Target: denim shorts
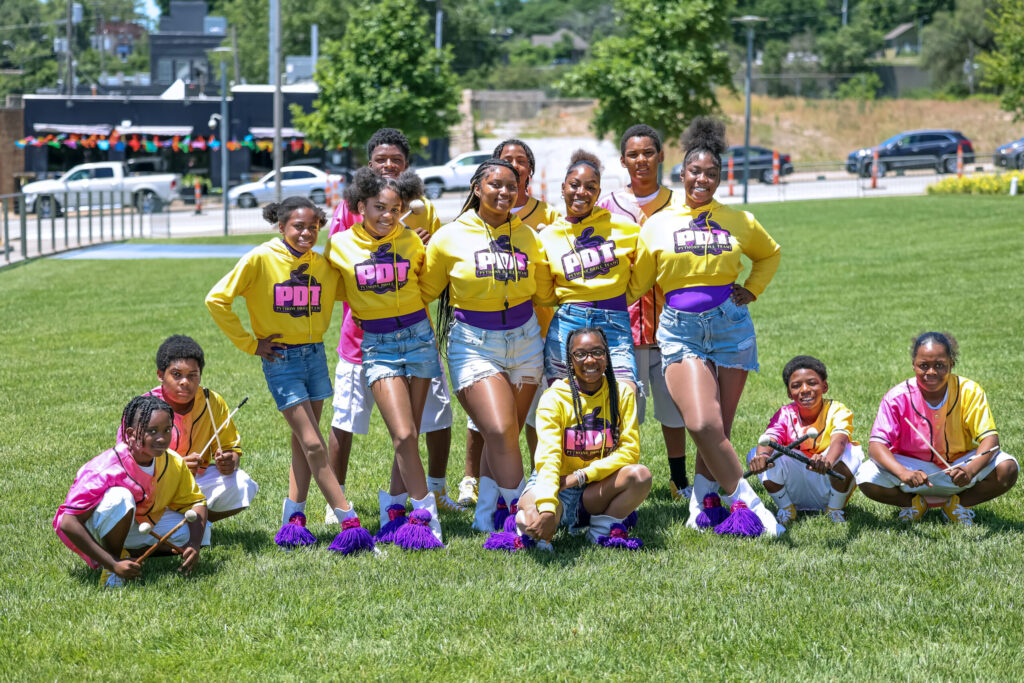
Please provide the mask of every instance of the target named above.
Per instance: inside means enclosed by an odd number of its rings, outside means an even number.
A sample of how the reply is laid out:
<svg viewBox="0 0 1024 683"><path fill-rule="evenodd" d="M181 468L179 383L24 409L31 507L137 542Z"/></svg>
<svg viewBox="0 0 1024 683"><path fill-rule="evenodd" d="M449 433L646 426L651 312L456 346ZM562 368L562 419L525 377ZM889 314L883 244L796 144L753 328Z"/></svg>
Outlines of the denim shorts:
<svg viewBox="0 0 1024 683"><path fill-rule="evenodd" d="M506 374L513 385L528 384L539 384L543 373L543 344L538 323L535 315L531 315L528 321L519 327L508 330L486 330L458 321L451 324L448 340L448 359L449 373L454 389L458 392L487 377L499 374Z"/></svg>
<svg viewBox="0 0 1024 683"><path fill-rule="evenodd" d="M307 401L316 401L331 398L333 394L323 343L314 343L295 346L276 350L284 357L272 361L262 360L263 371L270 391L280 411Z"/></svg>
<svg viewBox="0 0 1024 683"><path fill-rule="evenodd" d="M370 387L378 380L390 377L417 377L430 379L442 375L434 332L429 319L424 319L406 328L386 333L376 333L364 332L361 346L366 386Z"/></svg>
<svg viewBox="0 0 1024 683"><path fill-rule="evenodd" d="M568 526L571 533L574 533L578 529L579 513L582 506L583 487L574 487L559 491L557 495L562 507L562 515L559 524L562 526ZM523 492L524 493L537 483L538 475L537 470L533 470L525 485Z"/></svg>
<svg viewBox="0 0 1024 683"><path fill-rule="evenodd" d="M564 304L559 306L550 325L545 343L544 354L545 374L549 380L567 377L567 369L565 364L566 344L569 334L574 330L586 327L597 327L603 330L608 341L611 363L615 374L618 379L630 381L640 390L629 315L628 311L616 311L572 304Z"/></svg>
<svg viewBox="0 0 1024 683"><path fill-rule="evenodd" d="M738 306L730 298L717 307L700 313L689 313L665 306L662 311L656 336L662 357L662 369L666 369L673 363L679 362L686 358L697 358L709 361L720 367L755 371L759 369L754 326L746 305Z"/></svg>

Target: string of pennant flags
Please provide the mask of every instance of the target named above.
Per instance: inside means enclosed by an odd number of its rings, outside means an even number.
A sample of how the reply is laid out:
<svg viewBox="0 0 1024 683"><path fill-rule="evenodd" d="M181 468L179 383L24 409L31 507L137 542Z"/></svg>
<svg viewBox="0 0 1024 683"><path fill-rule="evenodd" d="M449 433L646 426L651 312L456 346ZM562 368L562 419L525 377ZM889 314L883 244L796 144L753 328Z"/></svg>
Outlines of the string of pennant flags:
<svg viewBox="0 0 1024 683"><path fill-rule="evenodd" d="M28 136L14 142L18 148L50 146L54 148L91 149L122 151L128 149L135 151L155 152L160 149L169 149L176 152L184 152L209 150L218 151L223 143L216 137L190 136L121 135L115 131L109 135L53 134L42 136ZM240 140L233 138L226 143L228 151L236 151L243 148L268 152L274 151L274 144L272 140L256 139L250 134ZM294 138L283 143L294 152L308 153L312 146L310 142L300 138Z"/></svg>

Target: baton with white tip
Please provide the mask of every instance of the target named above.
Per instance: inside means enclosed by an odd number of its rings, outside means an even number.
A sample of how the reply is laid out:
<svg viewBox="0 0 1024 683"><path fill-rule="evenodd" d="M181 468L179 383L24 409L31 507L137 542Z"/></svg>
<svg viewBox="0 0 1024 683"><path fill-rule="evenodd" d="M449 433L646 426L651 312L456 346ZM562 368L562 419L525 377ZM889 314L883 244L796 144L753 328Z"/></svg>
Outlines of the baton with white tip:
<svg viewBox="0 0 1024 683"><path fill-rule="evenodd" d="M819 433L816 429L810 428L799 438L790 443L786 448L795 448L808 439L816 439ZM777 450L768 458L768 463L771 463L778 459L783 453ZM741 477L745 478L754 474L751 470L747 470ZM768 436L763 434L760 440L759 438L759 445L767 445L760 442Z"/></svg>
<svg viewBox="0 0 1024 683"><path fill-rule="evenodd" d="M762 435L758 442L759 446L765 446L770 447L796 460L809 466L813 466L813 462L802 453L780 444L771 439L768 435ZM832 477L841 481L845 481L847 477L828 467L825 473Z"/></svg>
<svg viewBox="0 0 1024 683"><path fill-rule="evenodd" d="M237 412L247 401L248 397L246 396L226 418L222 424L216 428L212 437L200 452L205 454L216 438L219 444L218 434Z"/></svg>

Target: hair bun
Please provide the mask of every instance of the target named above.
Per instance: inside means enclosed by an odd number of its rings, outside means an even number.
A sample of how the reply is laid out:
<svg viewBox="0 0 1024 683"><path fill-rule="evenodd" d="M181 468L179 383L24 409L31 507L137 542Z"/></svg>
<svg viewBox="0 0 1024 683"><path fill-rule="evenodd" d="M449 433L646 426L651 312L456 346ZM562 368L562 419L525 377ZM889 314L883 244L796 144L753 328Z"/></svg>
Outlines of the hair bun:
<svg viewBox="0 0 1024 683"><path fill-rule="evenodd" d="M691 152L698 151L707 151L719 157L728 149L725 138L725 124L721 121L708 116L698 116L693 119L681 138L681 144L687 155Z"/></svg>

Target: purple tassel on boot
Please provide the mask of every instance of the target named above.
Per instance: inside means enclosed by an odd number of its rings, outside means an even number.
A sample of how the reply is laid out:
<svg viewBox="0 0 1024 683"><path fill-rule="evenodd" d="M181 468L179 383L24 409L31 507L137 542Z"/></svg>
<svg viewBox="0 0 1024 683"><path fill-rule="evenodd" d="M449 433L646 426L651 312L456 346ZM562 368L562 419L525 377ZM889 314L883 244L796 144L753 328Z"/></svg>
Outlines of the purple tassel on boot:
<svg viewBox="0 0 1024 683"><path fill-rule="evenodd" d="M695 522L698 528L704 529L716 527L726 520L730 513L722 506L720 496L716 493L710 493L705 495L702 501L703 509L698 515Z"/></svg>
<svg viewBox="0 0 1024 683"><path fill-rule="evenodd" d="M288 523L282 526L275 536L275 543L279 546L286 548L290 548L306 546L316 544L317 540L306 527L306 518L304 514L300 512L295 512L289 519Z"/></svg>
<svg viewBox="0 0 1024 683"><path fill-rule="evenodd" d="M374 550L374 540L369 532L361 527L358 517L352 517L343 520L341 525L342 529L329 546L329 550L342 553L346 555L365 550Z"/></svg>
<svg viewBox="0 0 1024 683"><path fill-rule="evenodd" d="M513 531L492 532L483 545L484 549L493 550L505 550L511 552L515 552L524 549L532 548L535 544L531 537L524 535L519 535Z"/></svg>
<svg viewBox="0 0 1024 683"><path fill-rule="evenodd" d="M633 510L623 521L623 525L627 531L632 531L636 526L638 522L638 514L636 510Z"/></svg>
<svg viewBox="0 0 1024 683"><path fill-rule="evenodd" d="M515 534L518 533L515 520L518 509L518 499L515 500L509 508L508 515L503 524L503 531Z"/></svg>
<svg viewBox="0 0 1024 683"><path fill-rule="evenodd" d="M714 528L715 533L721 535L733 535L749 537L758 537L764 532L763 524L757 515L748 509L743 501L737 500L732 504L730 516L723 522Z"/></svg>
<svg viewBox="0 0 1024 683"><path fill-rule="evenodd" d="M408 522L406 515L406 508L402 505L396 504L388 507L387 512L390 521L380 528L378 532L374 537L376 543L393 543L396 531Z"/></svg>
<svg viewBox="0 0 1024 683"><path fill-rule="evenodd" d="M499 496L493 518L494 527L495 531L502 531L504 528L504 524L509 515L509 510L508 505L502 496Z"/></svg>
<svg viewBox="0 0 1024 683"><path fill-rule="evenodd" d="M430 529L431 513L425 509L413 510L409 518L409 522L397 530L394 535L394 545L407 550L417 550L443 548L443 544L434 536Z"/></svg>
<svg viewBox="0 0 1024 683"><path fill-rule="evenodd" d="M611 524L609 535L605 535L599 536L597 541L600 546L632 550L639 550L643 544L641 540L636 538L630 538L626 527L622 524Z"/></svg>

